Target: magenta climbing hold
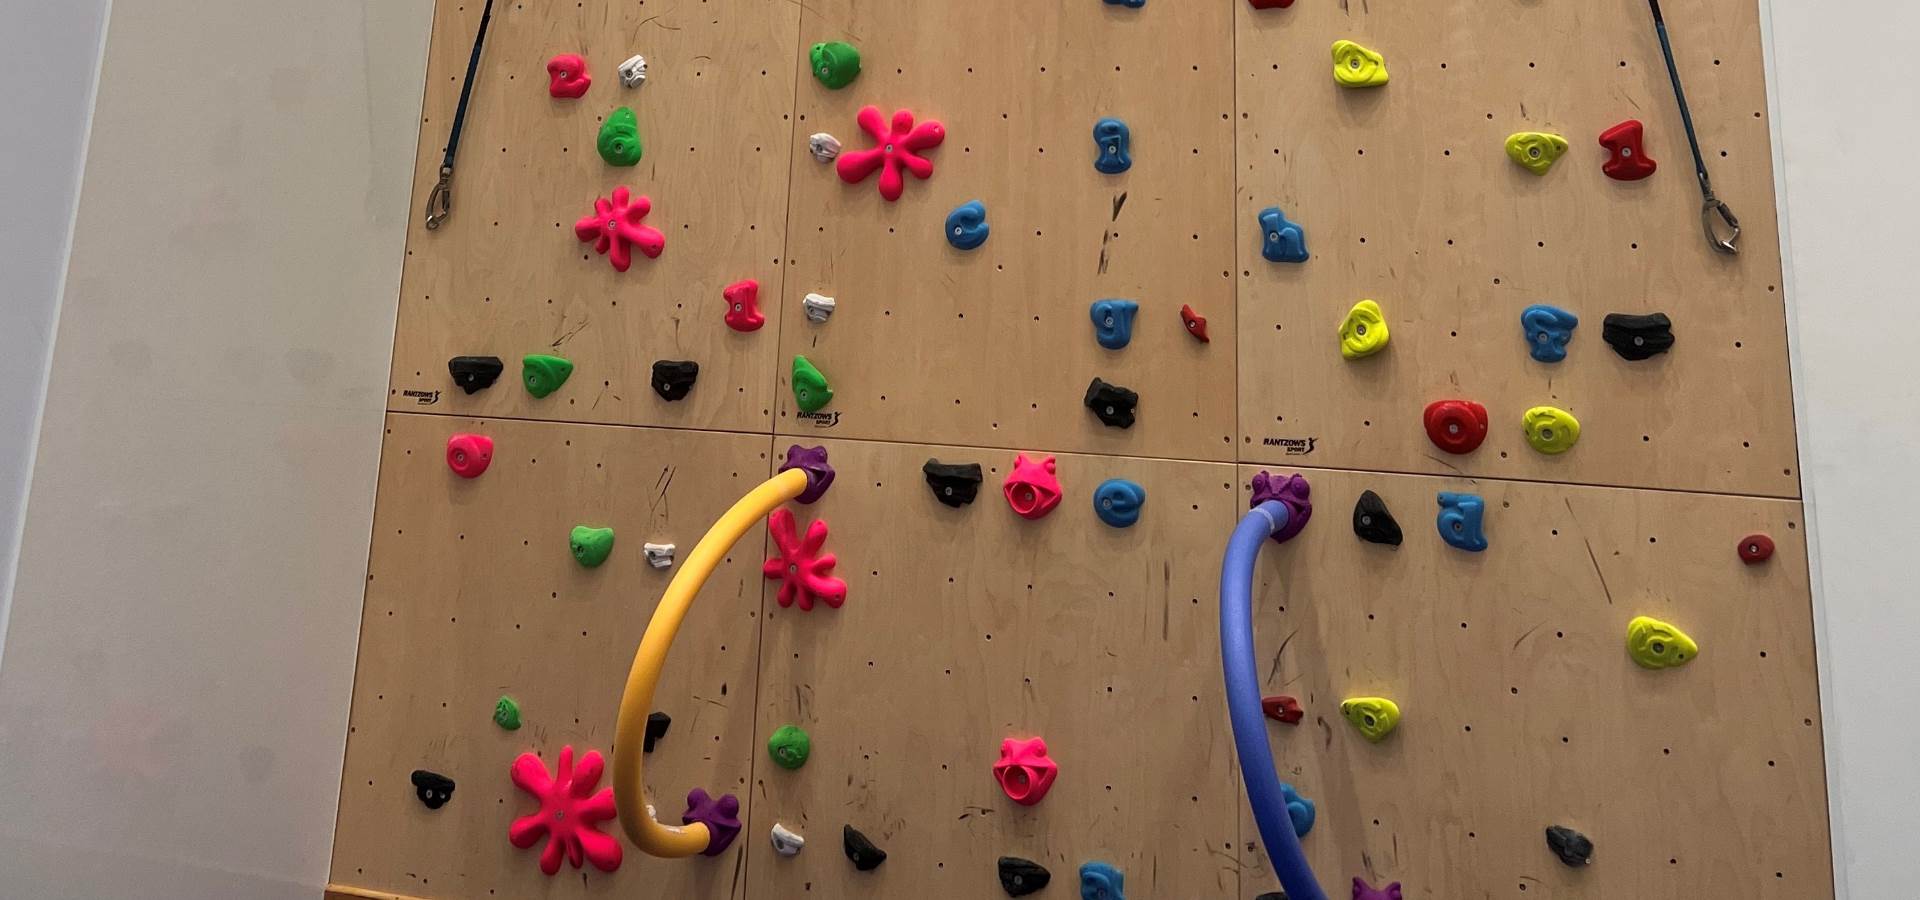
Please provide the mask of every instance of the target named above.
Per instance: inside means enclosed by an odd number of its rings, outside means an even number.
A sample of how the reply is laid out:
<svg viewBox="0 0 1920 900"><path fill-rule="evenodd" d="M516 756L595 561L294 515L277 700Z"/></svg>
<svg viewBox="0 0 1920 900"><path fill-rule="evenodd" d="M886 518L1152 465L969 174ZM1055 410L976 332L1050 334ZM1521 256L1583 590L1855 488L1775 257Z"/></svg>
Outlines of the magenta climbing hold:
<svg viewBox="0 0 1920 900"><path fill-rule="evenodd" d="M485 472L490 464L494 444L490 437L478 434L460 433L450 436L447 445L446 457L449 468L462 478L476 478Z"/></svg>
<svg viewBox="0 0 1920 900"><path fill-rule="evenodd" d="M811 611L816 598L832 608L839 608L845 600L847 587L844 581L830 575L837 561L833 553L820 553L828 536L828 525L823 519L812 522L804 538L799 538L792 512L784 507L775 510L768 518L769 533L779 552L763 564L765 578L782 580L776 600L783 609L798 603L800 611Z"/></svg>
<svg viewBox="0 0 1920 900"><path fill-rule="evenodd" d="M1402 890L1399 882L1392 882L1384 888L1373 888L1368 882L1356 876L1353 880L1352 895L1352 900L1403 900Z"/></svg>
<svg viewBox="0 0 1920 900"><path fill-rule="evenodd" d="M1277 542L1284 543L1300 533L1306 526L1312 514L1312 504L1310 498L1310 486L1303 475L1274 475L1263 471L1256 474L1252 480L1252 489L1249 508L1253 508L1268 500L1279 500L1289 509L1288 523L1271 537Z"/></svg>
<svg viewBox="0 0 1920 900"><path fill-rule="evenodd" d="M1049 791L1059 773L1057 763L1049 756L1044 739L1036 737L1031 739L1004 739L1000 751L1000 758L992 768L994 777L1008 797L1020 805L1031 806L1039 803Z"/></svg>
<svg viewBox="0 0 1920 900"><path fill-rule="evenodd" d="M807 473L808 486L795 498L797 502L810 505L822 497L834 482L835 472L829 463L826 449L822 446L807 448L797 444L789 446L778 472L784 472L791 469L800 469Z"/></svg>
<svg viewBox="0 0 1920 900"><path fill-rule="evenodd" d="M588 750L575 770L572 746L566 745L560 751L555 772L550 775L541 759L533 753L522 753L513 763L510 771L513 783L540 801L540 810L515 820L508 829L511 845L525 850L545 835L547 842L539 860L542 871L551 876L558 872L563 854L576 870L582 867L583 857L601 871L612 872L620 866L624 852L618 839L599 830L598 823L613 820L617 815L611 786L594 791L605 769L600 752Z"/></svg>
<svg viewBox="0 0 1920 900"><path fill-rule="evenodd" d="M739 802L734 794L725 794L718 798L713 798L703 789L696 787L688 791L687 808L682 819L683 824L703 823L709 830L709 844L702 854L708 856L718 856L728 848L743 828L738 816Z"/></svg>
<svg viewBox="0 0 1920 900"><path fill-rule="evenodd" d="M577 99L586 93L592 81L584 58L576 54L557 54L545 66L550 77L549 94L556 99Z"/></svg>
<svg viewBox="0 0 1920 900"><path fill-rule="evenodd" d="M739 332L754 332L764 325L766 319L757 306L758 282L752 278L732 283L722 290L726 304L725 321L729 328Z"/></svg>
<svg viewBox="0 0 1920 900"><path fill-rule="evenodd" d="M633 199L628 188L621 186L614 189L610 198L596 198L594 213L580 219L575 226L576 237L582 242L594 242L596 252L607 257L616 271L627 272L631 261L630 248L636 248L648 258L657 258L664 250L664 233L642 222L651 210L651 201L645 194Z"/></svg>
<svg viewBox="0 0 1920 900"><path fill-rule="evenodd" d="M1055 473L1057 460L1051 455L1032 461L1023 453L1017 454L1015 464L1003 484L1003 492L1012 509L1021 517L1031 520L1043 518L1059 504L1063 492Z"/></svg>
<svg viewBox="0 0 1920 900"><path fill-rule="evenodd" d="M836 170L843 181L855 185L880 170L879 191L887 201L896 201L904 191L902 168L923 180L933 175L933 163L916 152L936 147L944 141L945 131L941 123L931 120L915 125L915 118L909 110L902 109L895 112L890 128L877 107L868 105L857 113L857 123L876 141L873 149L841 152L836 162Z"/></svg>

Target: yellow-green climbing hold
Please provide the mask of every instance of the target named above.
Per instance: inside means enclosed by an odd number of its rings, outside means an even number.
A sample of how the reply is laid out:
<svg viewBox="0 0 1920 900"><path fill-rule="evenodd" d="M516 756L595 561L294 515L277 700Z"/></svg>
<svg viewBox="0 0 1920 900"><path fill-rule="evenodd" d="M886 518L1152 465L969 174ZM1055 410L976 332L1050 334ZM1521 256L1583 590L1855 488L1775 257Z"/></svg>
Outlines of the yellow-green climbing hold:
<svg viewBox="0 0 1920 900"><path fill-rule="evenodd" d="M1385 738L1397 727L1401 713L1396 703L1390 699L1379 697L1358 697L1343 701L1340 708L1341 713L1368 741L1377 743Z"/></svg>
<svg viewBox="0 0 1920 900"><path fill-rule="evenodd" d="M1636 616L1629 622L1627 640L1629 655L1638 665L1650 669L1661 669L1679 667L1691 661L1700 652L1697 643L1676 626L1647 616Z"/></svg>
<svg viewBox="0 0 1920 900"><path fill-rule="evenodd" d="M1382 310L1375 300L1363 299L1354 305L1341 324L1339 332L1342 356L1349 360L1368 357L1386 348L1390 334Z"/></svg>
<svg viewBox="0 0 1920 900"><path fill-rule="evenodd" d="M569 379L574 367L569 360L555 356L539 354L528 354L523 359L523 382L529 394L536 398L544 398L560 388Z"/></svg>
<svg viewBox="0 0 1920 900"><path fill-rule="evenodd" d="M1540 132L1520 132L1512 135L1507 139L1505 146L1507 154L1515 163L1538 175L1544 175L1569 147L1568 141L1560 135Z"/></svg>
<svg viewBox="0 0 1920 900"><path fill-rule="evenodd" d="M1574 416L1565 410L1550 406L1539 406L1528 409L1524 414L1523 425L1527 441L1533 449L1543 454L1552 455L1563 453L1572 448L1580 436L1580 424Z"/></svg>
<svg viewBox="0 0 1920 900"><path fill-rule="evenodd" d="M791 382L796 404L800 410L811 413L823 408L832 400L833 392L824 374L804 356L796 355L793 361Z"/></svg>
<svg viewBox="0 0 1920 900"><path fill-rule="evenodd" d="M1334 78L1339 85L1351 88L1375 87L1387 84L1389 78L1383 55L1354 42L1346 40L1338 40L1333 43L1332 48Z"/></svg>

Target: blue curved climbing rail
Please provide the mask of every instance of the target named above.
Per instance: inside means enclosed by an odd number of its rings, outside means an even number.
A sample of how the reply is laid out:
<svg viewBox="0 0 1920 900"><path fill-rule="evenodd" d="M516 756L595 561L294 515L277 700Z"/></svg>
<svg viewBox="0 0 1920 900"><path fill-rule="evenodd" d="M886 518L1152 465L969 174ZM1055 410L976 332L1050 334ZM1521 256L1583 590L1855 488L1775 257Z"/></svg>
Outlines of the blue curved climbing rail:
<svg viewBox="0 0 1920 900"><path fill-rule="evenodd" d="M1252 619L1252 587L1254 567L1262 544L1286 525L1290 512L1281 501L1270 500L1258 504L1240 520L1227 544L1220 583L1220 628L1225 687L1236 749L1247 792L1264 848L1290 900L1327 900L1305 858L1285 804L1280 781L1274 766L1263 710L1254 649Z"/></svg>

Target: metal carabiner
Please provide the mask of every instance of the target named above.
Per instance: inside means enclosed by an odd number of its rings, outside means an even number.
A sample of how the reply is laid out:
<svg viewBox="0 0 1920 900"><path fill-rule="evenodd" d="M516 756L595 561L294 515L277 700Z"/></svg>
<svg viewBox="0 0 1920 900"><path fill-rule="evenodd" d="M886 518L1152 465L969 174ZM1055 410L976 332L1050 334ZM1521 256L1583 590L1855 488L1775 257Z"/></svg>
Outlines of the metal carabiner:
<svg viewBox="0 0 1920 900"><path fill-rule="evenodd" d="M1705 195L1702 211L1702 219L1704 231L1712 249L1722 254L1737 255L1739 251L1737 243L1741 233L1741 227L1739 221L1729 206L1723 201L1718 200L1709 188ZM1716 215L1732 233L1723 239L1715 222Z"/></svg>
<svg viewBox="0 0 1920 900"><path fill-rule="evenodd" d="M429 230L435 230L449 217L451 210L451 196L450 183L453 170L451 166L441 166L439 181L430 194L426 206L425 227Z"/></svg>

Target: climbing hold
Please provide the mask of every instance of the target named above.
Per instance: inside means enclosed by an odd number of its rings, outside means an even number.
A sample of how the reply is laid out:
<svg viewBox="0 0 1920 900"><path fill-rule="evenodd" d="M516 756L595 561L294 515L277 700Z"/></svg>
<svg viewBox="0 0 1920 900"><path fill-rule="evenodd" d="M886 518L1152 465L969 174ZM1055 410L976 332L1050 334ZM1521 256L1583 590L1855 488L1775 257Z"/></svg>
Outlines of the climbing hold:
<svg viewBox="0 0 1920 900"><path fill-rule="evenodd" d="M663 399L671 402L685 398L694 386L699 370L698 363L693 361L673 360L660 360L653 363L651 384L653 388Z"/></svg>
<svg viewBox="0 0 1920 900"><path fill-rule="evenodd" d="M794 499L801 504L812 504L822 497L834 481L835 473L829 463L826 449L820 446L805 448L797 444L789 446L783 462L778 471L783 472L792 469L801 469L807 474L808 486Z"/></svg>
<svg viewBox="0 0 1920 900"><path fill-rule="evenodd" d="M1403 539L1402 530L1381 497L1371 490L1365 490L1357 501L1353 513L1353 530L1360 539L1372 543L1399 546Z"/></svg>
<svg viewBox="0 0 1920 900"><path fill-rule="evenodd" d="M875 141L875 148L841 153L836 163L837 173L845 183L857 184L877 170L881 172L878 189L885 200L895 201L903 194L904 184L903 169L923 181L933 175L933 163L916 152L935 147L944 142L945 128L937 121L927 121L916 126L913 114L905 109L896 111L889 126L877 107L865 106L857 113L857 122Z"/></svg>
<svg viewBox="0 0 1920 900"><path fill-rule="evenodd" d="M514 848L527 849L543 836L548 839L540 857L540 868L550 877L558 872L563 856L578 870L585 859L601 871L612 872L620 866L623 858L622 841L599 830L601 822L613 820L617 814L611 786L594 790L605 770L604 758L596 750L584 753L576 770L572 746L562 745L554 772L550 774L541 758L532 753L522 753L514 761L510 770L512 782L538 800L540 809L514 820L509 827L508 837Z"/></svg>
<svg viewBox="0 0 1920 900"><path fill-rule="evenodd" d="M1566 348L1579 319L1572 313L1549 305L1535 304L1527 307L1522 313L1521 320L1530 354L1534 360L1542 362L1558 362L1564 360L1567 353Z"/></svg>
<svg viewBox="0 0 1920 900"><path fill-rule="evenodd" d="M1470 453L1481 445L1488 431L1488 417L1486 409L1480 403L1464 400L1442 400L1432 402L1426 407L1423 418L1425 429L1431 441L1442 450L1454 454Z"/></svg>
<svg viewBox="0 0 1920 900"><path fill-rule="evenodd" d="M1437 501L1440 510L1436 519L1436 526L1444 542L1456 548L1471 552L1482 552L1490 545L1482 530L1485 507L1483 499L1475 494L1449 492L1438 492Z"/></svg>
<svg viewBox="0 0 1920 900"><path fill-rule="evenodd" d="M637 54L622 62L617 68L618 73L624 87L633 88L641 86L647 77L647 62L644 55Z"/></svg>
<svg viewBox="0 0 1920 900"><path fill-rule="evenodd" d="M978 490L983 478L981 466L977 463L955 464L942 464L936 459L929 459L923 466L923 473L935 499L945 505L956 508L972 503L976 499Z"/></svg>
<svg viewBox="0 0 1920 900"><path fill-rule="evenodd" d="M1594 848L1592 841L1579 832L1570 828L1556 825L1545 828L1545 835L1547 843L1552 852L1566 865L1572 867L1584 866L1590 864Z"/></svg>
<svg viewBox="0 0 1920 900"><path fill-rule="evenodd" d="M1629 119L1604 131L1599 137L1599 144L1609 151L1609 158L1603 165L1603 173L1608 177L1616 180L1629 181L1644 179L1655 172L1657 164L1645 151L1643 145L1644 131L1642 123L1637 120Z"/></svg>
<svg viewBox="0 0 1920 900"><path fill-rule="evenodd" d="M946 238L951 245L960 250L973 250L984 244L989 235L989 226L986 220L986 209L980 201L972 200L957 207L946 217L945 228Z"/></svg>
<svg viewBox="0 0 1920 900"><path fill-rule="evenodd" d="M509 696L503 695L497 700L493 715L493 721L501 728L509 731L518 730L522 724L520 709L517 703Z"/></svg>
<svg viewBox="0 0 1920 900"><path fill-rule="evenodd" d="M1544 175L1570 146L1565 138L1556 134L1540 132L1519 132L1509 136L1505 144L1506 153L1512 161L1536 175Z"/></svg>
<svg viewBox="0 0 1920 900"><path fill-rule="evenodd" d="M886 861L887 854L873 843L863 834L849 824L843 826L843 847L845 853L859 871L871 871Z"/></svg>
<svg viewBox="0 0 1920 900"><path fill-rule="evenodd" d="M1104 348L1114 350L1122 349L1130 343L1134 320L1140 305L1135 301L1115 299L1095 301L1090 308L1090 317L1094 325L1096 340Z"/></svg>
<svg viewBox="0 0 1920 900"><path fill-rule="evenodd" d="M1000 751L1000 758L992 767L992 774L1010 800L1024 806L1037 805L1047 794L1057 777L1058 771L1057 763L1049 756L1044 739L1036 737L1031 739L1004 739Z"/></svg>
<svg viewBox="0 0 1920 900"><path fill-rule="evenodd" d="M1380 889L1373 888L1369 883L1359 877L1355 877L1353 881L1352 900L1403 900L1402 890L1399 882L1393 882Z"/></svg>
<svg viewBox="0 0 1920 900"><path fill-rule="evenodd" d="M448 365L449 372L455 384L470 395L491 386L504 369L503 361L499 357L487 356L458 356L450 359Z"/></svg>
<svg viewBox="0 0 1920 900"><path fill-rule="evenodd" d="M1207 331L1207 319L1195 313L1190 306L1183 304L1180 311L1181 318L1187 332L1202 343L1210 343L1210 338Z"/></svg>
<svg viewBox="0 0 1920 900"><path fill-rule="evenodd" d="M1640 666L1650 669L1674 668L1684 665L1698 655L1699 649L1695 641L1674 625L1646 616L1635 616L1628 624L1628 648L1630 657Z"/></svg>
<svg viewBox="0 0 1920 900"><path fill-rule="evenodd" d="M1267 892L1257 895L1253 900L1288 900L1286 893L1283 890ZM1263 2L1271 3L1275 0L1251 0L1256 4L1255 8L1265 8L1258 5ZM1289 6L1292 0L1286 0Z"/></svg>
<svg viewBox="0 0 1920 900"><path fill-rule="evenodd" d="M622 106L610 113L599 130L596 143L599 154L607 164L618 167L634 166L643 157L643 146L638 130L637 119L632 109Z"/></svg>
<svg viewBox="0 0 1920 900"><path fill-rule="evenodd" d="M815 323L824 323L831 317L835 310L837 305L835 298L815 293L808 293L803 299L802 308L808 320Z"/></svg>
<svg viewBox="0 0 1920 900"><path fill-rule="evenodd" d="M1262 709L1266 717L1285 724L1298 724L1304 716L1304 712L1297 699L1287 695L1277 695L1262 698Z"/></svg>
<svg viewBox="0 0 1920 900"><path fill-rule="evenodd" d="M1309 483L1303 475L1274 475L1264 471L1255 474L1251 482L1250 509L1268 500L1278 500L1288 508L1289 516L1287 524L1271 536L1278 543L1285 543L1300 533L1306 526L1312 514Z"/></svg>
<svg viewBox="0 0 1920 900"><path fill-rule="evenodd" d="M1602 339L1612 347L1619 356L1630 361L1643 360L1669 351L1675 342L1670 319L1663 313L1636 315L1614 313L1607 315L1603 321Z"/></svg>
<svg viewBox="0 0 1920 900"><path fill-rule="evenodd" d="M804 356L796 355L793 360L791 380L796 406L803 412L814 412L826 406L831 401L833 394L825 375Z"/></svg>
<svg viewBox="0 0 1920 900"><path fill-rule="evenodd" d="M1107 525L1117 528L1129 528L1137 522L1146 499L1145 489L1136 483L1122 479L1109 479L1098 486L1094 494L1094 507L1097 517Z"/></svg>
<svg viewBox="0 0 1920 900"><path fill-rule="evenodd" d="M1305 837L1311 830L1316 820L1316 806L1311 800L1301 796L1291 784L1282 781L1281 786L1282 797L1297 837Z"/></svg>
<svg viewBox="0 0 1920 900"><path fill-rule="evenodd" d="M448 440L446 455L448 467L462 478L477 478L486 471L490 463L493 449L493 439L484 435L463 433L451 435Z"/></svg>
<svg viewBox="0 0 1920 900"><path fill-rule="evenodd" d="M1343 701L1340 707L1341 715L1355 727L1368 741L1376 743L1384 739L1396 728L1400 718L1400 709L1394 701L1381 697L1359 697Z"/></svg>
<svg viewBox="0 0 1920 900"><path fill-rule="evenodd" d="M769 754L780 767L789 770L796 770L804 765L810 756L810 737L805 731L794 725L788 724L781 726L774 731L768 740L767 746Z"/></svg>
<svg viewBox="0 0 1920 900"><path fill-rule="evenodd" d="M1037 862L1017 857L1003 856L998 859L999 880L1004 891L1011 897L1019 897L1035 893L1043 889L1050 883L1051 875L1049 870Z"/></svg>
<svg viewBox="0 0 1920 900"><path fill-rule="evenodd" d="M764 325L766 319L757 306L758 281L752 279L746 279L727 286L722 293L727 307L723 319L730 329L743 333L756 331Z"/></svg>
<svg viewBox="0 0 1920 900"><path fill-rule="evenodd" d="M1268 207L1257 216L1263 235L1262 256L1270 262L1301 263L1307 261L1309 255L1306 247L1303 226L1288 220L1279 207Z"/></svg>
<svg viewBox="0 0 1920 900"><path fill-rule="evenodd" d="M1081 900L1125 900L1124 889L1124 877L1122 872L1109 864L1097 861L1091 861L1082 865L1079 871L1081 882Z"/></svg>
<svg viewBox="0 0 1920 900"><path fill-rule="evenodd" d="M823 520L813 520L803 540L798 536L792 512L781 506L768 516L768 530L778 552L763 564L763 576L768 579L780 579L782 583L776 598L782 608L790 607L797 601L801 611L811 611L816 598L831 608L840 608L846 597L847 587L844 581L830 575L837 561L835 554L820 552L828 536L828 524Z"/></svg>
<svg viewBox="0 0 1920 900"><path fill-rule="evenodd" d="M590 86L591 80L586 61L578 54L560 54L551 58L546 67L550 77L549 90L550 96L557 99L576 99L584 95Z"/></svg>
<svg viewBox="0 0 1920 900"><path fill-rule="evenodd" d="M1252 8L1257 10L1279 8L1283 9L1288 8L1293 4L1294 0L1250 0L1250 4Z"/></svg>
<svg viewBox="0 0 1920 900"><path fill-rule="evenodd" d="M1386 348L1389 338L1389 332L1382 310L1374 300L1364 299L1354 305L1342 322L1339 331L1341 352L1343 357L1350 360L1370 356Z"/></svg>
<svg viewBox="0 0 1920 900"><path fill-rule="evenodd" d="M674 561L675 545L671 543L643 543L643 552L647 561L651 567L658 569L665 569L671 567Z"/></svg>
<svg viewBox="0 0 1920 900"><path fill-rule="evenodd" d="M455 783L451 778L423 769L411 772L411 781L416 790L417 798L429 809L438 809L448 802L455 787Z"/></svg>
<svg viewBox="0 0 1920 900"><path fill-rule="evenodd" d="M1579 438L1580 432L1579 422L1570 412L1551 406L1540 406L1527 409L1522 420L1527 441L1531 447L1542 454L1553 455L1561 454L1572 448Z"/></svg>
<svg viewBox="0 0 1920 900"><path fill-rule="evenodd" d="M1061 498L1062 488L1055 474L1056 457L1049 455L1033 461L1022 453L1016 455L1016 460L1003 485L1003 492L1011 508L1021 517L1032 520L1043 518L1057 506Z"/></svg>
<svg viewBox="0 0 1920 900"><path fill-rule="evenodd" d="M772 845L778 855L790 857L796 855L804 848L805 840L802 836L786 828L781 823L775 823L772 827L770 836Z"/></svg>
<svg viewBox="0 0 1920 900"><path fill-rule="evenodd" d="M1130 130L1124 122L1116 118L1107 117L1098 120L1093 130L1093 137L1096 144L1097 154L1094 164L1097 171L1110 175L1123 173L1131 167L1130 144Z"/></svg>
<svg viewBox="0 0 1920 900"><path fill-rule="evenodd" d="M664 249L664 233L642 222L652 209L650 199L644 195L631 199L629 188L623 186L614 188L610 198L596 198L593 213L576 221L575 231L578 241L593 243L596 252L607 257L616 271L625 272L631 265L631 250L636 248L648 258L657 258Z"/></svg>
<svg viewBox="0 0 1920 900"><path fill-rule="evenodd" d="M523 359L523 382L529 394L536 398L544 398L560 388L572 374L574 367L572 362L560 357L541 354L528 354Z"/></svg>
<svg viewBox="0 0 1920 900"><path fill-rule="evenodd" d="M1344 87L1355 88L1378 87L1388 83L1389 77L1383 55L1349 40L1337 40L1332 44L1333 72L1336 83Z"/></svg>
<svg viewBox="0 0 1920 900"><path fill-rule="evenodd" d="M643 751L648 754L653 751L656 742L665 736L671 726L671 718L666 712L656 711L650 713L647 718L644 735Z"/></svg>
<svg viewBox="0 0 1920 900"><path fill-rule="evenodd" d="M833 41L813 44L809 54L812 73L824 86L835 90L848 86L861 72L861 60L859 50L846 42Z"/></svg>
<svg viewBox="0 0 1920 900"><path fill-rule="evenodd" d="M1756 533L1749 535L1742 539L1738 547L1738 553L1742 561L1750 565L1761 563L1771 558L1775 550L1775 543L1768 535L1761 533Z"/></svg>
<svg viewBox="0 0 1920 900"><path fill-rule="evenodd" d="M697 823L707 826L710 841L701 854L711 857L717 856L724 852L737 837L743 826L738 817L739 802L736 796L728 793L714 799L703 789L696 787L688 791L687 808L682 817L682 824L689 825Z"/></svg>
<svg viewBox="0 0 1920 900"><path fill-rule="evenodd" d="M1134 408L1140 396L1132 390L1107 383L1095 376L1087 389L1083 402L1105 425L1126 429L1131 427L1135 421Z"/></svg>
<svg viewBox="0 0 1920 900"><path fill-rule="evenodd" d="M572 555L581 566L588 568L594 568L604 563L611 553L614 543L614 530L611 526L597 528L584 525L575 525L571 532L569 545Z"/></svg>
<svg viewBox="0 0 1920 900"><path fill-rule="evenodd" d="M842 148L841 142L829 133L821 132L810 135L808 145L811 153L817 161L823 163L832 162L840 155Z"/></svg>
<svg viewBox="0 0 1920 900"><path fill-rule="evenodd" d="M1108 5L1125 6L1131 8L1142 8L1145 4L1147 0L1103 0Z"/></svg>

